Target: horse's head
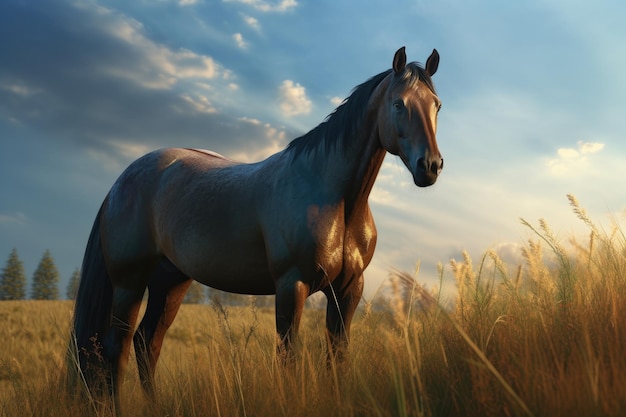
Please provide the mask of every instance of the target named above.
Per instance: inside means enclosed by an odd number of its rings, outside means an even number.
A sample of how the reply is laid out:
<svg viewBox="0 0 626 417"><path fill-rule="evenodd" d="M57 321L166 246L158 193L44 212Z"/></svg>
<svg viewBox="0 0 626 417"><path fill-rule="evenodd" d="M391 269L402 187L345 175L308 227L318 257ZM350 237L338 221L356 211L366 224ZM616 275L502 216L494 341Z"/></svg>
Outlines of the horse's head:
<svg viewBox="0 0 626 417"><path fill-rule="evenodd" d="M382 146L389 152L400 157L413 176L416 186L424 187L432 185L436 180L443 167L443 159L439 151L436 140L437 116L441 103L434 90L431 78L438 68L439 54L434 49L423 68L414 63L406 63L405 47L401 47L396 53L393 62L393 68L386 80L381 83L380 88L384 90L379 97L378 119L379 135Z"/></svg>

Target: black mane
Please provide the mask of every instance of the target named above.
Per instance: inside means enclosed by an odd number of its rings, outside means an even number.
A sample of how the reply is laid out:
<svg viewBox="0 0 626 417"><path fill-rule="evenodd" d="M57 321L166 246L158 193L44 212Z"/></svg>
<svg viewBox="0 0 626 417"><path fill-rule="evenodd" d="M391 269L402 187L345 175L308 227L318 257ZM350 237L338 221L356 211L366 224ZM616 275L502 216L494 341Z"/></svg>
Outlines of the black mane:
<svg viewBox="0 0 626 417"><path fill-rule="evenodd" d="M354 88L349 97L341 104L319 125L307 133L291 141L286 149L292 151L295 157L303 153L308 153L323 145L325 152L329 150L344 139L352 137L363 120L369 99L375 88L393 71L389 69L373 77ZM393 83L416 83L421 80L431 91L436 92L431 78L419 63L409 63L405 68L404 72L394 78ZM348 141L343 140L344 144Z"/></svg>

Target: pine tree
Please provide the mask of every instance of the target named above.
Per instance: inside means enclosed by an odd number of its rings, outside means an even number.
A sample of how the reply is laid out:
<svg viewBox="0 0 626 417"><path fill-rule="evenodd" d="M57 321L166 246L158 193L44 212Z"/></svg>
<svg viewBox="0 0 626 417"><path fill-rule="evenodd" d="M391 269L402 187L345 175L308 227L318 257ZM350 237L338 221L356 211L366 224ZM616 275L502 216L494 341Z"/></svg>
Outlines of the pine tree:
<svg viewBox="0 0 626 417"><path fill-rule="evenodd" d="M54 300L58 299L58 290L57 286L59 279L59 273L49 250L46 250L33 276L31 298L37 300Z"/></svg>
<svg viewBox="0 0 626 417"><path fill-rule="evenodd" d="M67 299L71 300L75 300L78 290L81 272L79 268L76 268L71 276L68 284L66 290L66 295Z"/></svg>
<svg viewBox="0 0 626 417"><path fill-rule="evenodd" d="M18 256L17 251L14 247L7 260L6 265L3 269L0 275L0 300L21 300L25 298L25 293L26 279L22 262Z"/></svg>

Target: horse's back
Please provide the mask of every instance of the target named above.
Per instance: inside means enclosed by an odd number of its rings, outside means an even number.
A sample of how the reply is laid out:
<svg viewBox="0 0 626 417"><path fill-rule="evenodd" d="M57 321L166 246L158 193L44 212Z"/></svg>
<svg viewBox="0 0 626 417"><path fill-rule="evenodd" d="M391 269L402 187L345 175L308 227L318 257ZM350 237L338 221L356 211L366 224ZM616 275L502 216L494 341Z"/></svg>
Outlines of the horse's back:
<svg viewBox="0 0 626 417"><path fill-rule="evenodd" d="M181 148L163 148L149 153L139 158L129 165L118 178L112 187L107 197L106 205L107 209L107 218L118 217L121 211L137 211L146 210L153 205L155 196L170 178L174 181L183 182L185 174L192 177L195 172L222 168L236 164L236 163L216 153L204 150ZM168 175L174 173L173 177Z"/></svg>
<svg viewBox="0 0 626 417"><path fill-rule="evenodd" d="M106 252L112 265L129 263L134 259L145 259L159 256L162 251L159 236L158 211L165 210L172 198L180 197L180 191L193 184L194 172L218 169L236 164L216 153L208 151L180 148L164 148L149 153L137 159L126 168L113 185L106 198L101 222L103 243L107 248Z"/></svg>

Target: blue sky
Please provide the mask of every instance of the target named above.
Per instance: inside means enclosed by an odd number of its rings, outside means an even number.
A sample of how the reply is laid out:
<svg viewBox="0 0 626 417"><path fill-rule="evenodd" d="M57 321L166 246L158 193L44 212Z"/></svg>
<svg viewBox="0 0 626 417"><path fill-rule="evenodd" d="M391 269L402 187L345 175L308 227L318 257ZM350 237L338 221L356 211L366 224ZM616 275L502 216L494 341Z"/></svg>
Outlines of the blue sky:
<svg viewBox="0 0 626 417"><path fill-rule="evenodd" d="M91 225L100 203L119 174L132 160L152 149L171 146L207 148L242 161L257 161L285 147L289 141L318 125L355 86L390 67L394 51L405 45L409 60L424 62L434 47L442 58L434 80L444 107L439 116L438 142L446 164L437 184L427 189L417 189L400 160L388 154L370 199L379 231L377 254L366 274L367 294L372 294L391 268L410 270L421 259L420 281L432 286L438 261L446 265L466 248L474 257L491 248L513 262L530 234L519 223L520 216L532 222L543 217L562 238L582 231L564 196L573 192L593 218L603 223L611 213L620 216L626 207L625 175L626 69L626 3L617 1L540 1L506 2L494 0L390 1L327 1L281 0L82 1L50 0L42 2L7 0L0 2L0 261L3 265L13 247L17 248L29 279L44 251L50 249L65 283L80 262ZM448 269L445 281L453 281Z"/></svg>

